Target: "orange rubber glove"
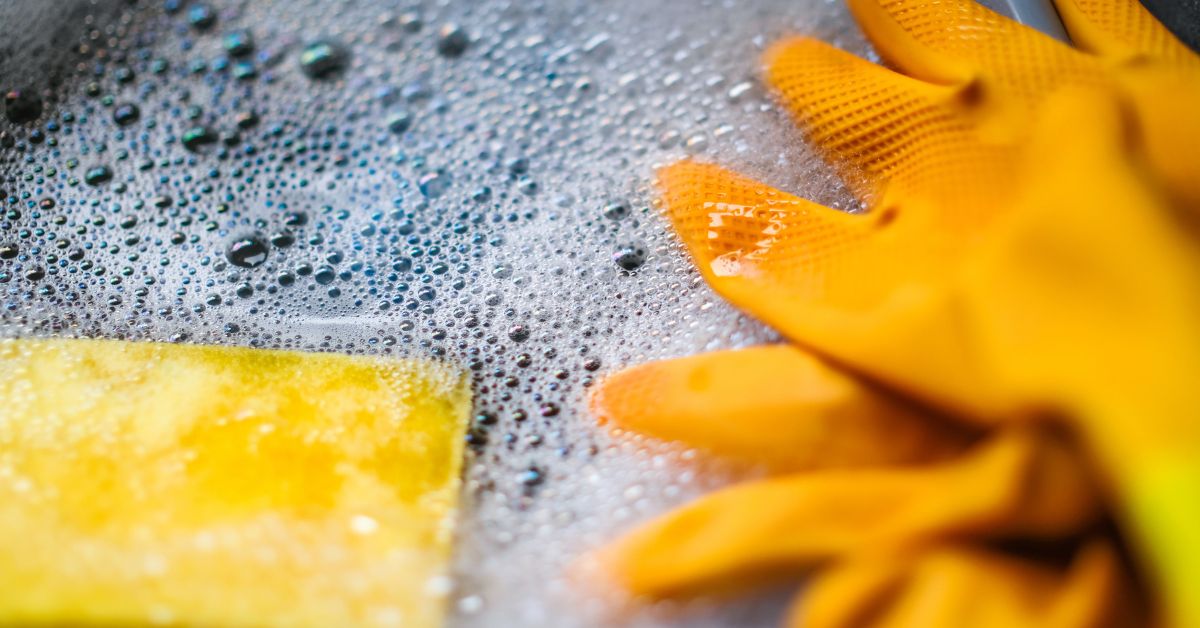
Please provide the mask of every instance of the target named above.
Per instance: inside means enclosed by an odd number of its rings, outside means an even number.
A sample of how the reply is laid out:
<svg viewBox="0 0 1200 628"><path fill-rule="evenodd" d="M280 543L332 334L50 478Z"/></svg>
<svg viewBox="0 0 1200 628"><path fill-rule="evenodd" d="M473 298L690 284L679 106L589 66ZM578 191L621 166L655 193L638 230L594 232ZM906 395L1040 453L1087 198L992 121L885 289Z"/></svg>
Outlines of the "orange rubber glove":
<svg viewBox="0 0 1200 628"><path fill-rule="evenodd" d="M1200 575L1200 459L1200 257L1194 222L1200 206L1200 172L1194 157L1200 131L1200 61L1132 0L1059 0L1060 13L1083 52L1054 41L965 0L850 0L854 13L885 59L904 74L894 73L807 38L783 42L769 51L767 76L815 144L825 151L872 210L864 216L836 212L712 166L683 162L659 173L667 212L710 286L794 340L873 382L857 385L828 366L778 368L759 354L720 354L636 368L604 381L592 401L598 414L622 426L768 464L774 470L811 470L797 479L730 489L652 523L604 553L617 578L638 594L672 595L728 585L730 579L826 564L834 559L868 560L878 545L918 548L950 540L1088 535L1092 509L1066 507L1079 497L1064 481L1094 461L1100 482L1152 583L1160 609L1174 626L1200 626L1200 598L1190 594ZM976 461L1015 439L1033 452L1054 446L1044 430L1025 431L1020 424L1060 416L1085 446L1060 467L982 464ZM982 492L1017 492L1003 515L971 527L947 515L945 502L974 496L942 488L944 482ZM989 445L950 458L962 435L939 420L923 421L880 386L972 425ZM1090 599L1098 614L1029 616L1029 625L1099 625L1128 615L1109 607L1115 595ZM1013 570L982 566L970 573L1008 583L981 589L1002 604L1009 591L1045 589ZM1033 507L1065 511L1060 527L1021 526ZM916 560L914 578L957 568L964 560ZM894 514L891 478L919 475ZM820 583L804 604L821 624ZM811 471L832 466L871 466L871 472ZM1066 596L1076 572L1054 571ZM897 425L896 449L889 448L889 424ZM648 372L666 388L638 383ZM911 526L912 518L942 525ZM959 600L926 602L948 608Z"/></svg>
<svg viewBox="0 0 1200 628"><path fill-rule="evenodd" d="M795 474L742 485L713 493L637 530L618 543L616 552L608 559L619 568L622 582L635 592L658 596L720 590L743 585L757 578L863 552L884 551L943 540L980 539L994 541L1022 538L1061 539L1098 522L1099 504L1086 472L1070 448L1044 434L1013 428L952 462L913 466L866 468Z"/></svg>
<svg viewBox="0 0 1200 628"><path fill-rule="evenodd" d="M1145 622L1131 612L1136 606L1121 597L1128 597L1128 582L1123 582L1113 552L1100 542L1086 547L1062 575L1054 571L980 550L954 547L942 548L916 556L878 556L837 566L812 584L805 600L792 611L791 624L808 628L858 628L865 626L896 628L945 626L979 628L1013 628L1081 626L1145 626Z"/></svg>

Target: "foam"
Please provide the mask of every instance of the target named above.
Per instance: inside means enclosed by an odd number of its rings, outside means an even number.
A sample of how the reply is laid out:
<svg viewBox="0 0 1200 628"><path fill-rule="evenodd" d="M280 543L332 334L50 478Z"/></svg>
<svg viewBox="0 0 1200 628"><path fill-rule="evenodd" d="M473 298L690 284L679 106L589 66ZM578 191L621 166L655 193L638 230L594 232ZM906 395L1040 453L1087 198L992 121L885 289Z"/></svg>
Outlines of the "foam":
<svg viewBox="0 0 1200 628"><path fill-rule="evenodd" d="M701 470L691 453L597 428L583 408L589 378L646 360L774 341L777 335L726 305L703 284L653 206L653 169L687 155L721 163L821 202L851 206L836 178L807 148L757 80L758 57L765 45L786 33L812 33L861 54L866 48L840 3L827 0L740 2L441 2L387 9L365 2L270 1L214 3L218 23L205 33L187 26L187 10L92 8L91 27L109 44L103 60L69 55L66 79L37 125L57 119L56 146L24 142L34 125L0 124L20 144L0 150L0 184L20 218L0 218L0 245L17 244L19 257L0 260L0 316L4 335L104 336L358 353L431 356L472 365L478 412L495 414L495 424L478 426L488 439L468 463L453 599L456 625L598 625L611 620L607 597L591 597L564 574L582 552L651 515L729 480L723 469ZM661 607L621 619L635 625L772 625L783 596L769 595L743 605L697 608L681 617ZM305 41L341 41L352 54L341 75L317 82L302 73L297 59ZM227 264L224 248L238 235L292 231L296 244L271 248L265 264L249 270ZM261 119L235 146L186 150L178 139L190 128L206 125L220 135L236 131L235 116L251 110ZM237 28L253 32L255 79L238 80L221 38ZM444 24L458 24L472 39L461 57L438 54L438 29ZM140 121L120 128L102 95L140 107ZM114 179L97 187L69 182L99 163L111 167ZM644 265L629 273L613 261L623 246L645 251ZM397 135L387 125L398 111L410 115L411 127ZM9 36L39 38L44 27L33 21ZM286 229L284 214L305 211L308 225ZM611 203L625 203L628 215L614 220L603 213ZM134 80L119 84L115 67L132 67ZM335 270L329 285L314 280L322 265ZM59 270L36 281L24 278L34 268ZM403 257L426 272L392 270ZM529 331L527 340L512 340L517 324ZM280 286L279 273L292 273L294 285ZM99 97L85 93L92 80L101 87Z"/></svg>

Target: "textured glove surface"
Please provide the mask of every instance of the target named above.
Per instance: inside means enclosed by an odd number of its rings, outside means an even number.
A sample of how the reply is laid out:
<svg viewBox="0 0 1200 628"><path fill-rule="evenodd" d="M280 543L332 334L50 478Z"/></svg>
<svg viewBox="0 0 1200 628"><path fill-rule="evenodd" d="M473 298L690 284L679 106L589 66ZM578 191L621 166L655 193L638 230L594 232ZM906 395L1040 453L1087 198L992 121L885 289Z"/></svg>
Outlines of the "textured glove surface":
<svg viewBox="0 0 1200 628"><path fill-rule="evenodd" d="M596 413L617 425L800 474L727 489L645 526L602 553L616 577L637 593L656 596L718 590L781 572L849 564L822 570L794 616L818 625L1014 625L1091 626L1135 621L1134 602L1113 593L1124 576L1103 539L1079 550L1069 568L1002 557L992 549L949 549L969 540L1090 538L1099 514L1097 490L1113 501L1167 617L1176 626L1200 625L1200 608L1187 590L1200 578L1200 537L1186 528L1200 502L1200 395L1192 383L1200 373L1200 255L1194 230L1200 195L1195 149L1200 139L1200 61L1133 0L1060 0L1057 6L1078 48L1067 47L966 0L849 0L854 14L892 71L805 37L781 42L768 51L766 76L807 136L836 166L870 211L853 215L821 206L712 165L684 161L659 172L665 211L709 284L728 300L779 329L795 347L730 352L636 367L604 381L592 400ZM958 582L986 600L964 616L954 595L933 595L937 582ZM1062 416L1078 442L1023 423ZM876 556L891 555L892 567L866 568ZM894 392L915 400L930 411L899 400Z"/></svg>

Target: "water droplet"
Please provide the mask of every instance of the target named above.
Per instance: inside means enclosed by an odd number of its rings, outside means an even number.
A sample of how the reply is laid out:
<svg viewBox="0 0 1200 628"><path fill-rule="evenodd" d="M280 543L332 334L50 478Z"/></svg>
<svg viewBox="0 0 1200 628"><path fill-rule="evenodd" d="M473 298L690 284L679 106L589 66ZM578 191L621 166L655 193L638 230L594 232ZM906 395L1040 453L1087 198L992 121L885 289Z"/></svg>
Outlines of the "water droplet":
<svg viewBox="0 0 1200 628"><path fill-rule="evenodd" d="M253 112L240 112L235 118L235 123L239 129L247 129L255 127L260 121L259 116Z"/></svg>
<svg viewBox="0 0 1200 628"><path fill-rule="evenodd" d="M202 126L199 126L188 129L181 138L181 142L186 149L190 151L195 152L206 146L216 143L218 136L212 129Z"/></svg>
<svg viewBox="0 0 1200 628"><path fill-rule="evenodd" d="M734 86L729 90L727 95L729 100L732 102L738 102L748 93L752 90L753 84L749 82L743 82Z"/></svg>
<svg viewBox="0 0 1200 628"><path fill-rule="evenodd" d="M110 181L113 177L113 173L109 167L101 165L87 170L84 176L84 180L88 185L97 186Z"/></svg>
<svg viewBox="0 0 1200 628"><path fill-rule="evenodd" d="M515 175L519 175L527 173L529 168L529 159L522 157L517 157L508 160L505 165L509 172Z"/></svg>
<svg viewBox="0 0 1200 628"><path fill-rule="evenodd" d="M439 37L437 43L437 52L444 57L453 58L460 56L467 50L470 42L469 36L462 28L455 24L445 24L439 31Z"/></svg>
<svg viewBox="0 0 1200 628"><path fill-rule="evenodd" d="M410 114L406 112L398 112L392 114L387 121L387 126L389 131L395 134L402 134L410 128L412 123L412 118Z"/></svg>
<svg viewBox="0 0 1200 628"><path fill-rule="evenodd" d="M424 174L418 181L418 186L422 194L428 198L438 198L449 188L450 182L450 174L440 170L435 172Z"/></svg>
<svg viewBox="0 0 1200 628"><path fill-rule="evenodd" d="M289 212L284 215L284 225L291 227L300 227L305 225L308 221L307 213L299 212Z"/></svg>
<svg viewBox="0 0 1200 628"><path fill-rule="evenodd" d="M518 478L521 484L531 488L539 485L544 482L544 472L536 466L532 466L518 474Z"/></svg>
<svg viewBox="0 0 1200 628"><path fill-rule="evenodd" d="M278 232L270 235L270 241L272 245L281 248L286 248L292 246L295 242L295 238L291 233L285 232Z"/></svg>
<svg viewBox="0 0 1200 628"><path fill-rule="evenodd" d="M121 66L114 69L113 76L118 83L125 84L131 83L136 77L136 76L132 69L127 66Z"/></svg>
<svg viewBox="0 0 1200 628"><path fill-rule="evenodd" d="M423 26L423 20L415 13L409 12L400 15L397 21L400 26L406 31L412 33L419 32Z"/></svg>
<svg viewBox="0 0 1200 628"><path fill-rule="evenodd" d="M523 193L527 195L532 195L536 193L539 187L536 181L529 177L523 175L518 179L517 188Z"/></svg>
<svg viewBox="0 0 1200 628"><path fill-rule="evenodd" d="M234 240L226 250L226 256L230 263L240 267L253 268L261 265L266 261L268 254L268 246L257 236L246 236Z"/></svg>
<svg viewBox="0 0 1200 628"><path fill-rule="evenodd" d="M208 4L194 4L189 9L187 15L188 23L194 28L202 31L211 28L216 22L217 16L214 10Z"/></svg>
<svg viewBox="0 0 1200 628"><path fill-rule="evenodd" d="M138 121L140 117L140 110L135 104L124 104L116 106L113 113L113 118L116 124L120 126L127 126Z"/></svg>
<svg viewBox="0 0 1200 628"><path fill-rule="evenodd" d="M226 34L223 38L223 45L226 51L233 57L242 57L251 53L254 48L254 44L252 36L250 32L246 30L238 30Z"/></svg>
<svg viewBox="0 0 1200 628"><path fill-rule="evenodd" d="M315 270L314 278L319 285L327 285L331 283L335 280L336 276L334 269L328 266L322 266Z"/></svg>
<svg viewBox="0 0 1200 628"><path fill-rule="evenodd" d="M322 40L307 45L303 50L300 57L300 64L303 72L311 78L316 79L329 78L345 69L349 61L349 51L339 43L331 40Z"/></svg>
<svg viewBox="0 0 1200 628"><path fill-rule="evenodd" d="M36 120L42 114L43 108L41 99L26 90L11 90L5 94L4 100L6 116L9 121L15 124L22 124Z"/></svg>

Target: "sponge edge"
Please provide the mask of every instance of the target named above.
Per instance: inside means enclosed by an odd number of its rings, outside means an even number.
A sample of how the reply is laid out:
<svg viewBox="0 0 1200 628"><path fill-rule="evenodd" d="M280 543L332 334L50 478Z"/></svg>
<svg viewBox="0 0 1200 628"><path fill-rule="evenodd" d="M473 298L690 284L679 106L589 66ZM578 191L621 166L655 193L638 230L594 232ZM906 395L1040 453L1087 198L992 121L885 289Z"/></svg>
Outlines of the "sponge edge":
<svg viewBox="0 0 1200 628"><path fill-rule="evenodd" d="M230 348L87 340L1 340L0 345L0 624L80 625L177 624L200 625L398 625L418 627L441 625L466 423L470 412L469 382L459 370L434 362Z"/></svg>

